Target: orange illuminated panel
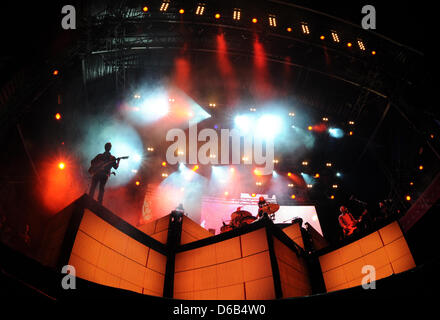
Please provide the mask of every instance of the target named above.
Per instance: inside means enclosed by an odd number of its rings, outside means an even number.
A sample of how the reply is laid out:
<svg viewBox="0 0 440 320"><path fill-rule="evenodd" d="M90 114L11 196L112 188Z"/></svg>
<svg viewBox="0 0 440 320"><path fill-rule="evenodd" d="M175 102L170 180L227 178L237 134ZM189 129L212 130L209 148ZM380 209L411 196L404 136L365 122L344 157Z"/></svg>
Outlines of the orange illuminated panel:
<svg viewBox="0 0 440 320"><path fill-rule="evenodd" d="M202 247L177 253L175 260L174 293L174 298L190 300L194 299L205 300L238 300L255 298L262 299L271 299L275 298L271 263L267 243L266 231L264 228L246 234Z"/></svg>
<svg viewBox="0 0 440 320"><path fill-rule="evenodd" d="M285 228L283 228L283 232L297 244L302 248L304 249L304 245L302 236L300 228L300 225L297 223L295 223Z"/></svg>
<svg viewBox="0 0 440 320"><path fill-rule="evenodd" d="M346 246L326 254L319 257L322 272L327 291L332 291L361 285L361 280L366 275L362 273L362 268L367 265L373 266L376 271L376 280L414 268L416 266L408 246L400 228L397 222L393 222L385 227L361 239Z"/></svg>
<svg viewBox="0 0 440 320"><path fill-rule="evenodd" d="M168 231L170 215L167 215L159 219L143 225L137 228L141 231L158 241L164 244L166 244L168 235Z"/></svg>
<svg viewBox="0 0 440 320"><path fill-rule="evenodd" d="M104 285L151 295L162 296L163 291L166 256L161 254L130 237L91 212L86 209L78 230L69 260L69 264L75 267L77 276L84 279Z"/></svg>
<svg viewBox="0 0 440 320"><path fill-rule="evenodd" d="M246 300L268 300L275 299L275 293L273 280L272 276L265 278L256 280L248 282L247 281L245 286L246 290Z"/></svg>
<svg viewBox="0 0 440 320"><path fill-rule="evenodd" d="M184 244L198 240L213 236L209 231L202 227L201 226L190 219L184 215L182 223L182 229L181 244Z"/></svg>
<svg viewBox="0 0 440 320"><path fill-rule="evenodd" d="M266 230L264 228L257 230L240 236L241 240L242 250L243 257L256 253L268 250L268 247L266 234Z"/></svg>
<svg viewBox="0 0 440 320"><path fill-rule="evenodd" d="M303 296L311 294L311 288L308 277L308 272L306 266L305 261L292 250L276 238L274 238L274 247L279 269L280 275L281 286L284 298L291 297Z"/></svg>

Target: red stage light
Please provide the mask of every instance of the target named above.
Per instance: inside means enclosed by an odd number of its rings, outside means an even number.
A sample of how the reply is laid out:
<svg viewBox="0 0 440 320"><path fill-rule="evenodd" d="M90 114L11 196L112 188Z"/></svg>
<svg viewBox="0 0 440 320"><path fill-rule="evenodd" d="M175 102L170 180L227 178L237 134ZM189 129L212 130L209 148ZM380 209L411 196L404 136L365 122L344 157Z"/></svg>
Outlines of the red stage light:
<svg viewBox="0 0 440 320"><path fill-rule="evenodd" d="M61 114L60 113L56 113L55 118L57 119L55 120L60 120L61 118Z"/></svg>
<svg viewBox="0 0 440 320"><path fill-rule="evenodd" d="M218 19L222 16L218 13L216 13L215 16L216 19Z"/></svg>
<svg viewBox="0 0 440 320"><path fill-rule="evenodd" d="M58 165L58 167L60 170L64 170L65 168L65 163L64 162L60 162Z"/></svg>
<svg viewBox="0 0 440 320"><path fill-rule="evenodd" d="M143 9L144 12L147 12L148 11L148 7L146 6L144 6Z"/></svg>
<svg viewBox="0 0 440 320"><path fill-rule="evenodd" d="M181 14L185 13L184 12L184 9L180 9L179 12Z"/></svg>
<svg viewBox="0 0 440 320"><path fill-rule="evenodd" d="M253 18L252 21L252 23L257 23L258 22L257 18Z"/></svg>

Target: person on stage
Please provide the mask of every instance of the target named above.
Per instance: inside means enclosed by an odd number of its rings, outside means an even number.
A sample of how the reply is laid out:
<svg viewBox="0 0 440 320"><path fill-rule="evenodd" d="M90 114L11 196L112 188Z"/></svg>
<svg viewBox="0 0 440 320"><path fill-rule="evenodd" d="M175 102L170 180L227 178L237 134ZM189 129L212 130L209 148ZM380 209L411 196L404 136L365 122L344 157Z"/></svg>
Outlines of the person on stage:
<svg viewBox="0 0 440 320"><path fill-rule="evenodd" d="M95 191L97 185L99 185L98 201L101 205L103 201L104 191L105 185L111 173L111 168L118 169L120 160L113 156L110 152L112 146L110 142L109 142L104 145L105 152L97 155L91 162L91 169L93 168L95 169L93 174L91 186L89 194L93 199Z"/></svg>

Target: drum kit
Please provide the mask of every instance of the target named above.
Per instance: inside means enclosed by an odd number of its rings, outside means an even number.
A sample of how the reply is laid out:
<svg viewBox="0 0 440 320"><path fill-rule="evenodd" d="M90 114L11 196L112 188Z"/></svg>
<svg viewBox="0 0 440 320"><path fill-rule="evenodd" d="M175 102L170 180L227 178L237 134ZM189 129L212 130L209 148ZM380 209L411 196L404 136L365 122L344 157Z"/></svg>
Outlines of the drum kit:
<svg viewBox="0 0 440 320"><path fill-rule="evenodd" d="M227 232L244 226L252 223L258 219L257 217L253 216L250 212L243 210L242 211L240 206L238 209L231 214L231 219L229 224L225 224L223 221L223 225L220 230L221 233ZM268 203L260 209L270 217L270 219L274 220L275 212L279 210L280 206L278 204Z"/></svg>

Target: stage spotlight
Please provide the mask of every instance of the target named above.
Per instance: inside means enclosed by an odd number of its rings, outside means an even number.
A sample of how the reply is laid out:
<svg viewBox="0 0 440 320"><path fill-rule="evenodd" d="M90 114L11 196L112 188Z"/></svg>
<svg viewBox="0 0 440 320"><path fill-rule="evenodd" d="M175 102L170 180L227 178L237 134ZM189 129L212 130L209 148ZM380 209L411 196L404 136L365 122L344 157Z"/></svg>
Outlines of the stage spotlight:
<svg viewBox="0 0 440 320"><path fill-rule="evenodd" d="M232 174L233 172L234 174L235 170L234 168L230 168L229 170Z"/></svg>
<svg viewBox="0 0 440 320"><path fill-rule="evenodd" d="M260 170L256 169L254 169L253 173L258 176L261 176L262 175Z"/></svg>
<svg viewBox="0 0 440 320"><path fill-rule="evenodd" d="M54 70L52 74L55 76L56 76L60 73L59 72L58 70Z"/></svg>
<svg viewBox="0 0 440 320"><path fill-rule="evenodd" d="M337 189L339 187L337 186L339 185L336 184L332 185L333 190L334 189Z"/></svg>
<svg viewBox="0 0 440 320"><path fill-rule="evenodd" d="M180 163L179 166L179 170L181 171L185 169L185 164L184 163Z"/></svg>
<svg viewBox="0 0 440 320"><path fill-rule="evenodd" d="M332 165L333 164L329 162L327 163L326 164L327 167L331 167Z"/></svg>
<svg viewBox="0 0 440 320"><path fill-rule="evenodd" d="M168 174L166 173L162 173L162 177L164 178L168 177Z"/></svg>
<svg viewBox="0 0 440 320"><path fill-rule="evenodd" d="M317 172L315 175L315 178L319 178L320 176L319 172L318 174Z"/></svg>
<svg viewBox="0 0 440 320"><path fill-rule="evenodd" d="M252 192L251 197L256 197L256 195L257 194L253 193Z"/></svg>
<svg viewBox="0 0 440 320"><path fill-rule="evenodd" d="M335 31L333 31L331 32L333 40L333 41L339 43L340 41L338 35Z"/></svg>
<svg viewBox="0 0 440 320"><path fill-rule="evenodd" d="M307 184L307 188L309 188L309 189L313 187L313 185L311 184Z"/></svg>
<svg viewBox="0 0 440 320"><path fill-rule="evenodd" d="M179 12L181 14L183 14L185 12L184 9L180 9Z"/></svg>
<svg viewBox="0 0 440 320"><path fill-rule="evenodd" d="M138 186L140 185L140 181L136 181L135 183L137 187Z"/></svg>
<svg viewBox="0 0 440 320"><path fill-rule="evenodd" d="M376 51L373 50L371 53L372 55L376 55Z"/></svg>
<svg viewBox="0 0 440 320"><path fill-rule="evenodd" d="M133 157L133 160L137 162L140 162L141 160L141 155L137 154L136 153Z"/></svg>
<svg viewBox="0 0 440 320"><path fill-rule="evenodd" d="M165 167L167 166L167 164L164 160L164 162L162 162L162 166Z"/></svg>
<svg viewBox="0 0 440 320"><path fill-rule="evenodd" d="M253 18L252 20L252 24L253 22L254 24L258 22L257 18Z"/></svg>
<svg viewBox="0 0 440 320"><path fill-rule="evenodd" d="M301 26L302 28L303 34L310 34L310 32L309 28L307 24L303 22L302 24L301 22Z"/></svg>
<svg viewBox="0 0 440 320"><path fill-rule="evenodd" d="M296 197L295 193L294 195L293 193L291 196L291 199L295 199Z"/></svg>
<svg viewBox="0 0 440 320"><path fill-rule="evenodd" d="M274 178L278 177L278 173L274 170L273 169L272 175Z"/></svg>
<svg viewBox="0 0 440 320"><path fill-rule="evenodd" d="M409 183L411 187L412 186L414 185L414 182L411 182Z"/></svg>
<svg viewBox="0 0 440 320"><path fill-rule="evenodd" d="M349 134L351 137L353 135L353 131L350 131Z"/></svg>
<svg viewBox="0 0 440 320"><path fill-rule="evenodd" d="M218 13L216 13L215 16L216 19L218 19L222 16Z"/></svg>
<svg viewBox="0 0 440 320"><path fill-rule="evenodd" d="M267 115L264 115L260 117L257 121L256 126L256 135L268 139L272 139L276 137L280 132L282 130L283 124L281 117L274 115L269 115L271 114Z"/></svg>
<svg viewBox="0 0 440 320"><path fill-rule="evenodd" d="M409 195L407 195L406 198L407 201L410 201L411 200L411 196Z"/></svg>
<svg viewBox="0 0 440 320"><path fill-rule="evenodd" d="M228 190L227 192L226 190L224 193L225 196L228 196L229 194Z"/></svg>
<svg viewBox="0 0 440 320"><path fill-rule="evenodd" d="M293 176L292 175L291 171L290 173L289 171L287 175L289 176L287 177L289 177Z"/></svg>
<svg viewBox="0 0 440 320"><path fill-rule="evenodd" d="M197 165L195 165L192 170L195 171L199 169L199 166Z"/></svg>
<svg viewBox="0 0 440 320"><path fill-rule="evenodd" d="M261 186L262 184L262 182L256 182L256 186Z"/></svg>
<svg viewBox="0 0 440 320"><path fill-rule="evenodd" d="M147 6L144 6L142 10L144 11L142 12L147 12L149 10Z"/></svg>
<svg viewBox="0 0 440 320"><path fill-rule="evenodd" d="M308 164L308 162L307 161L303 161L302 164L303 166L307 166Z"/></svg>
<svg viewBox="0 0 440 320"><path fill-rule="evenodd" d="M60 113L56 113L55 115L55 119L58 120L62 119L61 118L61 114Z"/></svg>
<svg viewBox="0 0 440 320"><path fill-rule="evenodd" d="M65 168L65 163L64 162L60 162L58 165L58 167L60 170L64 170Z"/></svg>
<svg viewBox="0 0 440 320"><path fill-rule="evenodd" d="M287 29L287 32L292 32L292 28L291 27L287 27L286 31Z"/></svg>
<svg viewBox="0 0 440 320"><path fill-rule="evenodd" d="M329 128L328 131L331 137L336 138L338 139L343 137L344 135L344 134L343 130L342 130L338 128Z"/></svg>
<svg viewBox="0 0 440 320"><path fill-rule="evenodd" d="M321 35L320 38L322 40L326 39L325 38L325 36Z"/></svg>
<svg viewBox="0 0 440 320"><path fill-rule="evenodd" d="M239 21L241 17L241 10L237 8L234 8L233 13L233 20L235 20Z"/></svg>
<svg viewBox="0 0 440 320"><path fill-rule="evenodd" d="M347 45L347 47L350 47L348 48L352 47L352 43L348 42Z"/></svg>
<svg viewBox="0 0 440 320"><path fill-rule="evenodd" d="M205 6L204 4L198 4L196 10L195 14L198 15L202 15L204 14Z"/></svg>
<svg viewBox="0 0 440 320"><path fill-rule="evenodd" d="M269 17L269 25L272 27L276 27L277 25L276 16L272 14L270 14Z"/></svg>
<svg viewBox="0 0 440 320"><path fill-rule="evenodd" d="M422 165L421 166L420 164L419 169L421 172L424 168L424 166Z"/></svg>
<svg viewBox="0 0 440 320"><path fill-rule="evenodd" d="M252 126L252 122L250 118L248 116L242 115L240 115L235 117L234 121L236 128L240 130L243 134L249 133L250 130Z"/></svg>
<svg viewBox="0 0 440 320"><path fill-rule="evenodd" d="M340 177L343 175L339 172L337 172L336 175L336 177Z"/></svg>
<svg viewBox="0 0 440 320"><path fill-rule="evenodd" d="M353 121L349 121L349 123L348 121L349 125L354 125L356 123Z"/></svg>
<svg viewBox="0 0 440 320"><path fill-rule="evenodd" d="M164 0L166 1L163 1L160 7L160 11L162 12L166 12L168 8L170 3L169 0Z"/></svg>
<svg viewBox="0 0 440 320"><path fill-rule="evenodd" d="M336 196L332 195L329 197L333 200L335 197Z"/></svg>
<svg viewBox="0 0 440 320"><path fill-rule="evenodd" d="M313 127L312 126L308 126L308 130L311 131L313 130Z"/></svg>

